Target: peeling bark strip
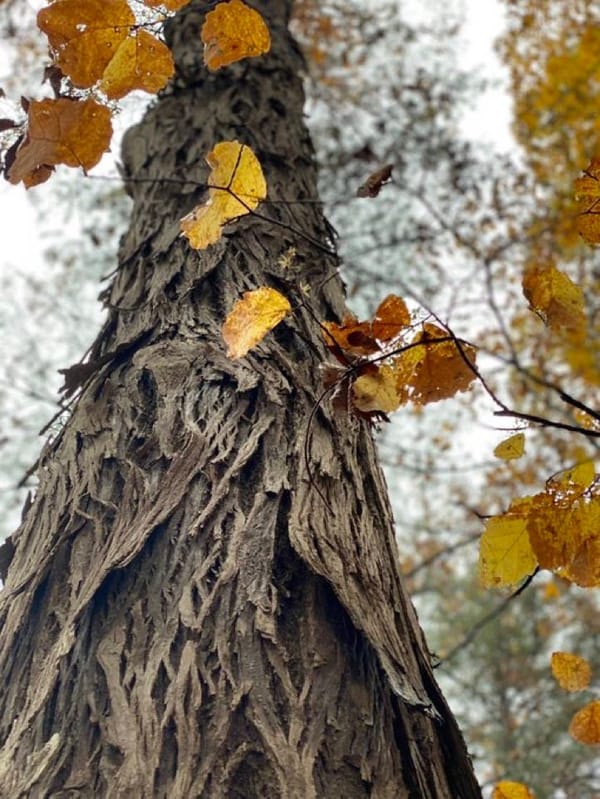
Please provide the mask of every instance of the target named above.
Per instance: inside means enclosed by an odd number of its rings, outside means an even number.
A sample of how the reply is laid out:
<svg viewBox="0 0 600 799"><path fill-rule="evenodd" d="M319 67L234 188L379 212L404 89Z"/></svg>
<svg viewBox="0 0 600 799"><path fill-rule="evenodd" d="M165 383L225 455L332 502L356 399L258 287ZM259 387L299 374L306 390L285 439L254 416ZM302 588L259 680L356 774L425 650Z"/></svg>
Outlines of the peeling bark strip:
<svg viewBox="0 0 600 799"><path fill-rule="evenodd" d="M195 253L178 237L178 220L200 199L189 184L160 183L162 178L207 180L204 156L218 140L237 138L253 148L264 167L271 196L299 199L316 197L316 175L310 142L302 121L301 58L285 30L291 2L254 2L270 23L273 53L211 75L201 65L197 37L208 3L195 2L178 14L167 32L178 66L176 81L125 139L123 156L133 207L130 230L122 242L119 270L108 295L110 314L89 358L101 364L107 353L127 353L89 376L68 424L41 456L39 492L14 540L15 551L0 602L0 795L4 797L205 797L209 799L425 798L466 799L480 796L461 737L434 681L415 615L400 580L390 510L366 425L319 409L311 436L310 463L334 515L311 488L302 459L307 420L320 390L317 366L325 356L319 331L303 310L284 322L254 354L238 362L226 359L220 329L225 313L244 290L267 284L286 291L292 281L312 284L311 303L322 318L340 317L344 306L340 281L318 285L337 265L291 231L251 217L236 222L225 239L205 253ZM329 240L328 227L315 204L265 205L266 213L322 242ZM279 257L293 246L299 254L294 264L283 270Z"/></svg>

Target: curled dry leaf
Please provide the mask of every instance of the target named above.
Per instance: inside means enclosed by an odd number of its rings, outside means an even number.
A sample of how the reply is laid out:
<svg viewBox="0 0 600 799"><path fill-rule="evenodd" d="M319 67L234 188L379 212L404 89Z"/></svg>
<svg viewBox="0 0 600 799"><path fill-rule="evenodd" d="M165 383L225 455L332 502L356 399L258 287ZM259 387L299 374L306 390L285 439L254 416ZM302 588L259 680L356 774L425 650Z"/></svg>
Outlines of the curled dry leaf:
<svg viewBox="0 0 600 799"><path fill-rule="evenodd" d="M72 167L80 166L86 170L96 165L109 146L112 134L111 113L109 109L91 99L80 101L61 98L30 102L29 106L27 134L17 149L15 159L8 173L8 179L15 184L22 180L27 188L47 179L56 164L65 164Z"/></svg>
<svg viewBox="0 0 600 799"><path fill-rule="evenodd" d="M227 354L231 358L239 358L244 356L263 339L265 335L277 325L291 311L291 306L287 298L277 291L268 287L263 287L253 291L246 292L241 300L237 301L226 319L222 329L222 335L228 347Z"/></svg>
<svg viewBox="0 0 600 799"><path fill-rule="evenodd" d="M551 667L552 673L562 689L571 692L580 691L587 687L591 680L591 667L588 661L584 658L575 654L563 652L553 652L551 658Z"/></svg>
<svg viewBox="0 0 600 799"><path fill-rule="evenodd" d="M235 140L218 143L205 159L211 168L209 176L209 199L181 220L181 231L194 249L204 249L221 237L223 227L227 222L249 213L257 207L260 201L266 199L267 187L260 163L250 148Z"/></svg>
<svg viewBox="0 0 600 799"><path fill-rule="evenodd" d="M388 164L370 175L364 183L357 189L356 194L357 197L366 197L373 198L378 196L383 185L391 180L391 175L393 168L393 164Z"/></svg>
<svg viewBox="0 0 600 799"><path fill-rule="evenodd" d="M269 29L260 13L239 0L218 3L215 9L207 14L201 32L201 38L204 45L204 62L209 69L214 71L245 58L259 56L269 51L271 44Z"/></svg>

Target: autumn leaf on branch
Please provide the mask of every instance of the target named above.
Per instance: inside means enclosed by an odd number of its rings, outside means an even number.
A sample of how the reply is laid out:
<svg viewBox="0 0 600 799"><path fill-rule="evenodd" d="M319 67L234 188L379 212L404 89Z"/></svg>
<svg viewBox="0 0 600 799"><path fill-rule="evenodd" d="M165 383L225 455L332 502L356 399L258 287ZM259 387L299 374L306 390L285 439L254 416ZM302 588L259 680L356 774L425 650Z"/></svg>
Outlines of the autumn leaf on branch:
<svg viewBox="0 0 600 799"><path fill-rule="evenodd" d="M596 481L593 465L588 462L564 473L559 478L549 482L545 491L536 495L515 499L505 513L488 519L480 544L479 564L480 580L484 586L512 586L533 572L536 566L552 571L582 587L600 586L600 496L595 490Z"/></svg>
<svg viewBox="0 0 600 799"><path fill-rule="evenodd" d="M579 214L577 220L578 231L584 240L591 245L600 244L600 158L594 158L586 168L584 176L575 180L575 197L579 204Z"/></svg>
<svg viewBox="0 0 600 799"><path fill-rule="evenodd" d="M559 331L563 329L572 330L580 330L584 328L586 323L584 311L583 292L565 273L560 271L552 264L529 268L524 276L522 284L523 292L530 305L531 309L537 313L552 330Z"/></svg>
<svg viewBox="0 0 600 799"><path fill-rule="evenodd" d="M250 148L236 141L219 142L205 158L211 169L208 180L209 186L209 198L181 220L181 231L194 249L204 249L219 240L222 234L222 228L227 222L249 213L257 207L260 201L266 199L267 187L260 163Z"/></svg>
<svg viewBox="0 0 600 799"><path fill-rule="evenodd" d="M591 678L591 668L589 663L585 658L571 653L561 652L553 652L551 658L551 667L552 673L562 689L571 692L583 690L589 685Z"/></svg>
<svg viewBox="0 0 600 799"><path fill-rule="evenodd" d="M516 585L524 578L532 574L538 564L530 542L527 527L527 520L532 497L526 497L514 500L504 514L488 519L480 542L479 557L479 579L483 587L500 587Z"/></svg>
<svg viewBox="0 0 600 799"><path fill-rule="evenodd" d="M61 98L30 102L28 110L28 126L26 135L16 151L16 157L8 172L9 181L15 184L22 180L28 189L48 179L56 164L62 164L87 170L95 166L109 146L112 134L111 113L108 108L91 99L82 101Z"/></svg>
<svg viewBox="0 0 600 799"><path fill-rule="evenodd" d="M222 329L222 335L228 347L227 356L234 359L242 357L263 340L264 336L277 325L291 310L291 306L288 300L279 292L269 287L263 287L252 291L246 292L241 300L236 302L226 319Z"/></svg>
<svg viewBox="0 0 600 799"><path fill-rule="evenodd" d="M204 62L209 69L215 71L245 58L260 56L270 50L271 43L269 29L260 13L239 0L231 0L217 4L215 9L207 14L201 32L201 38L204 45Z"/></svg>
<svg viewBox="0 0 600 799"><path fill-rule="evenodd" d="M377 307L373 320L361 322L352 314L345 315L341 324L330 322L322 322L323 336L326 345L339 359L340 349L349 360L382 352L382 347L395 338L410 324L411 318L405 301L396 295L388 295Z"/></svg>
<svg viewBox="0 0 600 799"><path fill-rule="evenodd" d="M410 400L419 406L451 397L457 393L468 390L477 376L474 370L476 358L475 347L464 342L457 342L446 330L427 322L411 343L395 362L399 383L408 390Z"/></svg>
<svg viewBox="0 0 600 799"><path fill-rule="evenodd" d="M89 88L100 82L100 88L109 99L118 99L137 88L154 94L164 87L174 72L173 58L167 46L143 29L132 30L137 20L126 0L57 0L38 14L38 26L47 36L55 55L55 63L74 85L81 88Z"/></svg>

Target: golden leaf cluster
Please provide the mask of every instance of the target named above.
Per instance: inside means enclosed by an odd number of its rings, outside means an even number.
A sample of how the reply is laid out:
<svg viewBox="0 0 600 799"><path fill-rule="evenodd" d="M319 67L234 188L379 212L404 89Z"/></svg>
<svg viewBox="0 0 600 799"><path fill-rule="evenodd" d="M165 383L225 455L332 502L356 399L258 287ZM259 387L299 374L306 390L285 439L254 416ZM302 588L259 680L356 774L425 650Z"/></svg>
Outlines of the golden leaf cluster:
<svg viewBox="0 0 600 799"><path fill-rule="evenodd" d="M533 572L537 566L550 570L583 587L600 586L600 494L595 490L597 482L592 462L586 462L549 482L545 491L536 495L515 499L504 514L488 519L480 544L479 564L480 580L484 586L507 586L514 585Z"/></svg>

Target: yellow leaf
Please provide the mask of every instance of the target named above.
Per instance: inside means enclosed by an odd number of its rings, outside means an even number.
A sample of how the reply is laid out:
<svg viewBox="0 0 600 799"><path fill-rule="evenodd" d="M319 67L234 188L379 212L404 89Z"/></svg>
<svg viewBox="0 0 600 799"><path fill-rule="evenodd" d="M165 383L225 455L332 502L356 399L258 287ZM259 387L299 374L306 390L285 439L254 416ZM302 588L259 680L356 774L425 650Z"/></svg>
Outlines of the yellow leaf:
<svg viewBox="0 0 600 799"><path fill-rule="evenodd" d="M395 362L399 390L408 390L410 399L418 406L450 397L460 391L467 391L476 376L466 361L474 365L476 358L475 348L463 342L461 344L462 352L446 330L431 324L424 324L422 332L417 335L412 343L422 343L403 352Z"/></svg>
<svg viewBox="0 0 600 799"><path fill-rule="evenodd" d="M558 331L562 329L579 330L585 326L584 304L582 291L568 276L552 265L531 268L525 273L522 283L523 292L532 309L541 316L545 323L553 330Z"/></svg>
<svg viewBox="0 0 600 799"><path fill-rule="evenodd" d="M369 371L356 379L352 387L353 403L357 409L366 413L380 411L386 413L390 413L396 410L402 403L402 398L398 392L396 385L396 376L392 366L384 365L380 367L373 366L373 371Z"/></svg>
<svg viewBox="0 0 600 799"><path fill-rule="evenodd" d="M260 13L239 0L218 3L215 9L207 14L201 32L201 38L204 44L204 61L209 70L215 70L245 58L259 56L269 51L271 45L269 29Z"/></svg>
<svg viewBox="0 0 600 799"><path fill-rule="evenodd" d="M277 325L291 311L291 306L288 300L277 291L268 287L264 287L253 291L246 292L241 300L236 302L226 319L222 329L222 335L228 347L227 356L231 358L239 358L244 356L263 339L265 335Z"/></svg>
<svg viewBox="0 0 600 799"><path fill-rule="evenodd" d="M108 108L90 99L82 101L61 98L39 101L31 101L29 106L27 135L17 150L16 158L9 171L9 179L12 184L22 180L27 188L48 178L55 164L64 164L74 167L80 166L87 170L94 166L108 148L112 134L111 113Z"/></svg>
<svg viewBox="0 0 600 799"><path fill-rule="evenodd" d="M500 781L494 788L491 799L535 799L534 794L523 783L510 781Z"/></svg>
<svg viewBox="0 0 600 799"><path fill-rule="evenodd" d="M210 186L208 200L181 220L181 231L194 249L204 249L219 239L222 234L222 228L226 223L255 209L261 200L266 198L267 191L266 182L258 159L250 148L235 140L218 143L205 159L211 168L208 181Z"/></svg>
<svg viewBox="0 0 600 799"><path fill-rule="evenodd" d="M488 520L480 542L479 559L479 575L481 584L485 587L501 587L514 585L533 572L537 565L537 560L531 546L527 529L527 519L532 497L514 500L506 513Z"/></svg>
<svg viewBox="0 0 600 799"><path fill-rule="evenodd" d="M145 31L140 29L136 33L135 37L128 37L119 45L112 59L104 71L100 87L109 99L119 99L131 91L138 89L154 94L164 87L174 73L174 65L171 52L166 45Z"/></svg>
<svg viewBox="0 0 600 799"><path fill-rule="evenodd" d="M596 700L582 707L574 716L569 726L569 734L578 742L588 745L596 745L600 744L600 700Z"/></svg>
<svg viewBox="0 0 600 799"><path fill-rule="evenodd" d="M570 692L581 691L589 685L591 678L591 668L589 662L584 658L574 654L562 652L553 652L551 658L551 667L552 673L562 689Z"/></svg>
<svg viewBox="0 0 600 799"><path fill-rule="evenodd" d="M549 489L555 491L574 489L580 494L591 485L595 478L595 463L591 460L587 460L582 462L571 468L562 472L549 483Z"/></svg>
<svg viewBox="0 0 600 799"><path fill-rule="evenodd" d="M77 87L91 87L100 79L119 46L129 34L131 26L135 24L135 17L126 0L57 0L40 11L37 19L39 27L48 37L51 46L55 52L55 62Z"/></svg>
<svg viewBox="0 0 600 799"><path fill-rule="evenodd" d="M518 433L511 436L498 444L494 450L494 455L498 458L504 460L511 460L520 458L524 453L525 437L523 433Z"/></svg>

